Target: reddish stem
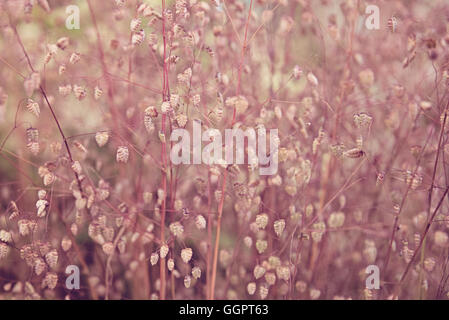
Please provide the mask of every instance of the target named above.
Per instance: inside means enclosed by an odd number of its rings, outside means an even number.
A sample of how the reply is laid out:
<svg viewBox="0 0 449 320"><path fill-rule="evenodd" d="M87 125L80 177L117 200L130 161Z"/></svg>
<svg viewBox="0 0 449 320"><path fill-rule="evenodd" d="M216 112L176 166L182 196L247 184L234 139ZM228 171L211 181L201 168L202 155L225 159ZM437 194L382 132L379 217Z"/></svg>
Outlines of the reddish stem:
<svg viewBox="0 0 449 320"><path fill-rule="evenodd" d="M162 178L162 182L163 196L161 208L161 218L160 237L160 241L161 245L165 243L165 229L166 203L167 181L167 173L166 144L165 140L162 141L161 154L161 158L163 167ZM163 90L162 94L163 102L165 102L168 97L167 92L168 88L167 83L168 82L167 75L166 51L167 49L165 18L165 0L162 0L162 21L163 41L164 45L163 58ZM165 301L166 295L166 273L165 258L160 260L160 299ZM165 112L162 116L162 132L165 137L166 127L166 116Z"/></svg>
<svg viewBox="0 0 449 320"><path fill-rule="evenodd" d="M225 170L223 176L223 180L221 190L221 196L218 208L217 228L216 233L213 261L211 280L210 293L209 299L214 301L215 293L215 288L217 268L219 243L221 231L221 225L225 194L225 190L227 177L227 170ZM253 0L251 0L248 15L245 26L245 32L244 41L242 46L241 57L238 71L238 75L236 91L237 97L240 93L240 89L242 68L244 60L247 43L247 35L252 9ZM233 113L233 117L231 127L233 127L236 121L236 108L234 107Z"/></svg>

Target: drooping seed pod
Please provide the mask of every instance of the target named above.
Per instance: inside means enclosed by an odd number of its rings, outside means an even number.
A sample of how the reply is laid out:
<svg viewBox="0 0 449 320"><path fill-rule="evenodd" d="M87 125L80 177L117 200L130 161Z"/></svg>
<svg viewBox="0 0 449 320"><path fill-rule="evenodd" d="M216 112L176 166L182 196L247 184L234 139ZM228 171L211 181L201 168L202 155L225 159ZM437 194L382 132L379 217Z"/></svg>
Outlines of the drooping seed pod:
<svg viewBox="0 0 449 320"><path fill-rule="evenodd" d="M116 157L116 161L120 163L127 163L129 158L129 151L127 147L125 146L119 146L117 150Z"/></svg>
<svg viewBox="0 0 449 320"><path fill-rule="evenodd" d="M57 45L53 44L48 44L47 47L47 51L48 51L44 59L44 63L45 65L49 63L53 57L57 54Z"/></svg>
<svg viewBox="0 0 449 320"><path fill-rule="evenodd" d="M86 148L82 143L78 141L74 141L73 144L77 149L83 153L87 153L88 152Z"/></svg>
<svg viewBox="0 0 449 320"><path fill-rule="evenodd" d="M377 249L375 245L374 241L370 240L365 240L365 245L364 249L362 253L367 263L374 263L376 259L377 255Z"/></svg>
<svg viewBox="0 0 449 320"><path fill-rule="evenodd" d="M282 177L279 175L277 175L269 179L269 185L277 186L281 186L282 184Z"/></svg>
<svg viewBox="0 0 449 320"><path fill-rule="evenodd" d="M377 174L376 185L377 186L378 186L382 184L384 180L385 176L384 172L380 172Z"/></svg>
<svg viewBox="0 0 449 320"><path fill-rule="evenodd" d="M409 63L412 63L416 56L416 51L413 51L413 52L409 54L409 55L404 58L403 62L402 62L404 70L406 68L411 64Z"/></svg>
<svg viewBox="0 0 449 320"><path fill-rule="evenodd" d="M66 66L65 64L61 64L58 69L58 74L61 75L66 71Z"/></svg>
<svg viewBox="0 0 449 320"><path fill-rule="evenodd" d="M70 228L71 233L75 236L78 234L78 225L75 223L73 223Z"/></svg>
<svg viewBox="0 0 449 320"><path fill-rule="evenodd" d="M149 113L145 112L144 119L144 125L146 129L146 131L150 134L155 131L155 126L152 118Z"/></svg>
<svg viewBox="0 0 449 320"><path fill-rule="evenodd" d="M222 120L224 111L224 104L222 95L219 93L217 93L217 102L214 109L213 108L213 112L215 115L216 121L219 122Z"/></svg>
<svg viewBox="0 0 449 320"><path fill-rule="evenodd" d="M177 123L180 128L184 128L186 126L188 119L186 115L182 113L180 113L176 115L176 119Z"/></svg>
<svg viewBox="0 0 449 320"><path fill-rule="evenodd" d="M47 263L50 267L50 268L55 269L58 263L58 253L56 249L54 249L50 251L45 255L45 259Z"/></svg>
<svg viewBox="0 0 449 320"><path fill-rule="evenodd" d="M278 237L280 237L283 232L285 228L285 220L283 219L278 219L280 220L276 220L273 225L274 227L275 232Z"/></svg>
<svg viewBox="0 0 449 320"><path fill-rule="evenodd" d="M426 100L419 102L419 108L420 106L421 110L426 111L430 110L432 107L432 103L429 101L424 101Z"/></svg>
<svg viewBox="0 0 449 320"><path fill-rule="evenodd" d="M157 193L158 203L159 201L161 205L163 200L164 201L166 197L166 193L163 188L158 188Z"/></svg>
<svg viewBox="0 0 449 320"><path fill-rule="evenodd" d="M245 240L243 240L245 245L249 248L251 248L253 243L253 241L251 237L248 236L243 239Z"/></svg>
<svg viewBox="0 0 449 320"><path fill-rule="evenodd" d="M448 234L443 231L442 231L439 230L434 233L434 241L437 246L444 247L447 245L449 239Z"/></svg>
<svg viewBox="0 0 449 320"><path fill-rule="evenodd" d="M314 86L318 86L319 83L317 77L311 72L310 71L307 75L307 78L308 82Z"/></svg>
<svg viewBox="0 0 449 320"><path fill-rule="evenodd" d="M150 48L154 51L156 51L157 48L158 36L157 34L153 32L148 35L148 44Z"/></svg>
<svg viewBox="0 0 449 320"><path fill-rule="evenodd" d="M72 91L72 86L69 84L64 86L59 86L58 91L60 95L64 96L64 97L69 95Z"/></svg>
<svg viewBox="0 0 449 320"><path fill-rule="evenodd" d="M143 29L140 30L132 35L131 42L133 46L138 46L142 44L145 39L145 33Z"/></svg>
<svg viewBox="0 0 449 320"><path fill-rule="evenodd" d="M331 213L328 219L328 226L331 228L338 228L343 226L345 219L345 215L344 213L340 211L341 212L335 212Z"/></svg>
<svg viewBox="0 0 449 320"><path fill-rule="evenodd" d="M14 201L11 201L9 205L9 209L11 213L10 212L9 219L11 221L17 218L20 214L20 212L17 205Z"/></svg>
<svg viewBox="0 0 449 320"><path fill-rule="evenodd" d="M266 281L269 286L270 284L270 286L275 284L276 280L276 275L272 272L267 272L265 275L265 281Z"/></svg>
<svg viewBox="0 0 449 320"><path fill-rule="evenodd" d="M83 197L79 197L81 198L76 199L75 204L76 209L80 211L86 208L87 200L87 199Z"/></svg>
<svg viewBox="0 0 449 320"><path fill-rule="evenodd" d="M299 66L297 65L296 64L293 70L293 78L297 80L299 80L301 77L303 73L303 72Z"/></svg>
<svg viewBox="0 0 449 320"><path fill-rule="evenodd" d="M265 213L263 213L256 216L256 223L258 228L261 229L265 229L268 223L268 215Z"/></svg>
<svg viewBox="0 0 449 320"><path fill-rule="evenodd" d="M95 100L99 100L99 99L102 95L103 94L103 90L98 86L97 85L94 89L94 98Z"/></svg>
<svg viewBox="0 0 449 320"><path fill-rule="evenodd" d="M125 253L126 249L126 241L123 237L118 241L117 246L117 248L120 254L121 254Z"/></svg>
<svg viewBox="0 0 449 320"><path fill-rule="evenodd" d="M177 77L179 84L188 87L190 83L190 79L192 78L192 70L191 68L187 68L184 72L178 74Z"/></svg>
<svg viewBox="0 0 449 320"><path fill-rule="evenodd" d="M193 250L190 248L186 248L181 250L181 257L184 262L187 263L191 260L193 254Z"/></svg>
<svg viewBox="0 0 449 320"><path fill-rule="evenodd" d="M37 214L38 217L40 218L45 217L46 213L46 209L49 204L47 200L38 200L36 203L36 208L38 209Z"/></svg>
<svg viewBox="0 0 449 320"><path fill-rule="evenodd" d="M324 222L317 222L312 225L312 227L314 231L311 232L311 236L314 242L320 242L322 239L322 235L323 237L326 227L326 226Z"/></svg>
<svg viewBox="0 0 449 320"><path fill-rule="evenodd" d="M78 63L81 59L81 55L79 53L75 52L73 53L72 53L69 60L70 64L74 64Z"/></svg>
<svg viewBox="0 0 449 320"><path fill-rule="evenodd" d="M63 251L67 252L72 247L72 243L71 239L67 236L66 237L65 235L61 241L61 246L63 250Z"/></svg>
<svg viewBox="0 0 449 320"><path fill-rule="evenodd" d="M446 109L440 116L440 123L442 127L443 127L445 132L448 132L449 130L449 110Z"/></svg>
<svg viewBox="0 0 449 320"><path fill-rule="evenodd" d="M34 4L34 3L30 1L32 0L29 0L24 3L24 12L26 15L30 15L32 12L32 11Z"/></svg>
<svg viewBox="0 0 449 320"><path fill-rule="evenodd" d="M166 142L166 140L165 133L164 133L161 131L160 130L158 135L159 137L159 141L160 139L161 143L165 144Z"/></svg>
<svg viewBox="0 0 449 320"><path fill-rule="evenodd" d="M214 51L211 47L207 46L203 49L209 54L209 56L213 58L215 56L215 52Z"/></svg>
<svg viewBox="0 0 449 320"><path fill-rule="evenodd" d="M1 231L0 229L0 241L2 241L6 243L8 243L12 241L12 237L11 233L7 231L2 229Z"/></svg>
<svg viewBox="0 0 449 320"><path fill-rule="evenodd" d="M432 272L434 270L436 263L436 262L435 258L431 257L424 259L424 267L428 272Z"/></svg>
<svg viewBox="0 0 449 320"><path fill-rule="evenodd" d="M0 241L0 260L1 260L7 257L10 251L10 249L8 245L4 243L1 243Z"/></svg>
<svg viewBox="0 0 449 320"><path fill-rule="evenodd" d="M70 43L70 39L67 37L62 37L58 39L56 44L59 49L64 50L67 48Z"/></svg>
<svg viewBox="0 0 449 320"><path fill-rule="evenodd" d="M40 108L39 104L31 99L28 99L27 103L25 108L31 113L37 117L39 117L40 113Z"/></svg>
<svg viewBox="0 0 449 320"><path fill-rule="evenodd" d="M264 284L260 286L259 291L260 298L263 300L268 296L269 290L267 285L265 284Z"/></svg>
<svg viewBox="0 0 449 320"><path fill-rule="evenodd" d="M105 131L101 132L97 132L95 136L95 139L97 144L100 148L104 146L108 142L109 138L109 133Z"/></svg>
<svg viewBox="0 0 449 320"><path fill-rule="evenodd" d="M156 108L157 107L151 106L150 106L145 109L145 114L146 114L151 117L154 118L156 118L158 116L158 112Z"/></svg>
<svg viewBox="0 0 449 320"><path fill-rule="evenodd" d="M195 32L187 32L183 38L183 40L186 46L191 47L195 46L196 40L199 38L195 37Z"/></svg>
<svg viewBox="0 0 449 320"><path fill-rule="evenodd" d="M309 294L310 298L313 300L315 300L319 298L321 294L321 291L317 289L310 289Z"/></svg>
<svg viewBox="0 0 449 320"><path fill-rule="evenodd" d="M48 173L44 175L43 180L44 187L45 186L51 185L56 179L56 176L51 172L48 172Z"/></svg>
<svg viewBox="0 0 449 320"><path fill-rule="evenodd" d="M191 280L192 280L190 276L188 275L186 275L184 279L184 285L187 289L188 288L191 286Z"/></svg>
<svg viewBox="0 0 449 320"><path fill-rule="evenodd" d="M307 283L304 281L297 281L295 284L295 286L296 290L300 293L304 293L307 289Z"/></svg>
<svg viewBox="0 0 449 320"><path fill-rule="evenodd" d="M77 174L81 174L82 169L81 166L80 162L78 161L74 161L71 167L73 171L77 173Z"/></svg>
<svg viewBox="0 0 449 320"><path fill-rule="evenodd" d="M278 278L283 280L285 281L289 281L290 279L290 268L287 266L278 266L276 269L276 273Z"/></svg>
<svg viewBox="0 0 449 320"><path fill-rule="evenodd" d="M137 13L145 17L150 17L152 15L153 11L153 10L148 4L144 3L143 3L138 7Z"/></svg>
<svg viewBox="0 0 449 320"><path fill-rule="evenodd" d="M26 78L23 83L25 92L28 97L31 97L33 95L34 89L35 91L34 85L31 79L30 78Z"/></svg>
<svg viewBox="0 0 449 320"><path fill-rule="evenodd" d="M44 287L46 286L51 290L55 289L57 285L58 279L58 277L56 273L52 272L48 272L43 280L42 287Z"/></svg>
<svg viewBox="0 0 449 320"><path fill-rule="evenodd" d="M164 101L161 105L161 110L162 114L166 114L171 112L172 110L172 109L171 105L169 101Z"/></svg>
<svg viewBox="0 0 449 320"><path fill-rule="evenodd" d="M219 255L219 260L222 265L226 268L231 262L232 258L232 255L229 250L221 249Z"/></svg>
<svg viewBox="0 0 449 320"><path fill-rule="evenodd" d="M421 241L421 235L419 233L415 233L414 236L414 242L415 248L418 248Z"/></svg>
<svg viewBox="0 0 449 320"><path fill-rule="evenodd" d="M197 266L196 266L192 268L192 273L191 271L193 278L198 279L201 277L201 269Z"/></svg>
<svg viewBox="0 0 449 320"><path fill-rule="evenodd" d="M256 265L253 271L253 276L254 274L255 279L259 279L264 276L264 275L266 271L266 270L263 266L259 265Z"/></svg>
<svg viewBox="0 0 449 320"><path fill-rule="evenodd" d="M354 148L343 152L343 156L347 157L348 158L359 158L363 156L364 156L364 151L358 148Z"/></svg>
<svg viewBox="0 0 449 320"><path fill-rule="evenodd" d="M41 275L46 269L46 265L43 259L39 258L37 258L34 262L34 270L37 276Z"/></svg>
<svg viewBox="0 0 449 320"><path fill-rule="evenodd" d="M242 114L245 113L248 108L249 104L248 100L244 96L240 95L241 96L235 97L234 103L234 107L236 111L238 114Z"/></svg>
<svg viewBox="0 0 449 320"><path fill-rule="evenodd" d="M362 135L359 135L356 140L356 145L358 149L362 150L363 146L363 139Z"/></svg>
<svg viewBox="0 0 449 320"><path fill-rule="evenodd" d="M254 295L254 294L256 290L256 284L255 282L252 282L248 283L247 287L247 291L249 295Z"/></svg>
<svg viewBox="0 0 449 320"><path fill-rule="evenodd" d="M33 155L37 155L39 152L40 147L39 146L39 133L38 129L34 128L28 128L26 132L27 140L27 147Z"/></svg>
<svg viewBox="0 0 449 320"><path fill-rule="evenodd" d="M181 199L176 199L174 204L173 205L173 209L175 209L175 211L187 210L187 209L183 207L183 203Z"/></svg>
<svg viewBox="0 0 449 320"><path fill-rule="evenodd" d="M180 237L183 233L184 232L184 228L180 222L176 221L176 222L170 224L169 227L170 230L172 234L176 237Z"/></svg>
<svg viewBox="0 0 449 320"><path fill-rule="evenodd" d="M268 244L266 240L265 240L260 239L256 241L256 248L259 254L263 254L266 250L268 246Z"/></svg>
<svg viewBox="0 0 449 320"><path fill-rule="evenodd" d="M30 225L30 221L26 219L22 219L17 222L19 233L22 236L27 236L31 231Z"/></svg>
<svg viewBox="0 0 449 320"><path fill-rule="evenodd" d="M159 255L156 253L152 253L150 259L151 264L152 266L156 265L159 259Z"/></svg>
<svg viewBox="0 0 449 320"><path fill-rule="evenodd" d="M46 190L41 189L41 190L38 191L38 196L39 200L43 200L45 199L47 194Z"/></svg>
<svg viewBox="0 0 449 320"><path fill-rule="evenodd" d="M135 18L131 20L130 25L130 30L133 32L137 32L139 31L141 27L142 21L140 18Z"/></svg>
<svg viewBox="0 0 449 320"><path fill-rule="evenodd" d="M111 242L105 242L102 246L103 251L106 255L111 256L114 252L115 248L113 243Z"/></svg>
<svg viewBox="0 0 449 320"><path fill-rule="evenodd" d="M41 77L39 72L33 72L30 76L30 83L34 89L35 90L39 89L41 84Z"/></svg>
<svg viewBox="0 0 449 320"><path fill-rule="evenodd" d="M174 265L174 261L171 257L170 259L168 259L167 263L167 267L169 271L173 271L174 269L175 263Z"/></svg>
<svg viewBox="0 0 449 320"><path fill-rule="evenodd" d="M104 226L103 229L103 235L106 241L108 241L112 242L114 238L114 229L115 228L111 227Z"/></svg>
<svg viewBox="0 0 449 320"><path fill-rule="evenodd" d="M374 72L370 69L365 69L361 71L360 71L358 75L361 85L365 88L371 88L374 83Z"/></svg>
<svg viewBox="0 0 449 320"><path fill-rule="evenodd" d="M268 258L269 269L270 268L275 268L280 266L281 265L281 261L279 257L273 255Z"/></svg>
<svg viewBox="0 0 449 320"><path fill-rule="evenodd" d="M414 173L409 170L408 169L405 173L405 179L404 179L407 185L410 185L411 189L414 190L415 190L422 184L423 178L420 174Z"/></svg>
<svg viewBox="0 0 449 320"><path fill-rule="evenodd" d="M201 96L199 94L195 94L194 96L193 94L192 101L194 105L194 106L199 107L201 100Z"/></svg>
<svg viewBox="0 0 449 320"><path fill-rule="evenodd" d="M206 219L201 215L197 215L195 219L195 224L198 229L201 230L206 228Z"/></svg>
<svg viewBox="0 0 449 320"><path fill-rule="evenodd" d="M73 91L75 95L76 98L80 101L84 99L86 97L87 93L86 89L83 87L75 84L73 87Z"/></svg>
<svg viewBox="0 0 449 320"><path fill-rule="evenodd" d="M51 58L55 55L50 52L48 52L45 57L44 59L44 63L45 65L49 63L51 59ZM50 45L47 46L50 47Z"/></svg>
<svg viewBox="0 0 449 320"><path fill-rule="evenodd" d="M167 246L169 245L163 244L160 249L160 255L161 259L165 259L169 252L169 247Z"/></svg>

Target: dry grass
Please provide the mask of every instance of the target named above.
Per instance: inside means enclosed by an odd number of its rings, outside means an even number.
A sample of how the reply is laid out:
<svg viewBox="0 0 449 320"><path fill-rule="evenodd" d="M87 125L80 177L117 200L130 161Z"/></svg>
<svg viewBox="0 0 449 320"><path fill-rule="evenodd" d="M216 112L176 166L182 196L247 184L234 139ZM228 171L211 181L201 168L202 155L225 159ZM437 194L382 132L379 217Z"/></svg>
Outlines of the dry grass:
<svg viewBox="0 0 449 320"><path fill-rule="evenodd" d="M371 1L353 0L155 1L97 1L5 0L0 3L0 299L375 299L447 299L449 290L449 165L449 118L449 4L444 0ZM192 122L200 120L203 128L258 127L279 128L279 170L274 176L260 176L257 168L244 165L174 165L170 160L170 133L177 128L192 130ZM380 6L380 30L365 29L365 8L369 3ZM65 7L71 4L80 5L81 30L67 30ZM67 265L79 265L81 272L81 289L69 291L65 285ZM365 287L367 265L380 267L381 290L370 290Z"/></svg>

